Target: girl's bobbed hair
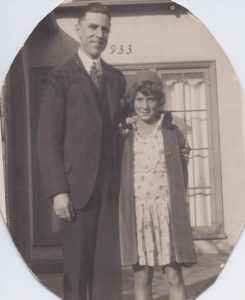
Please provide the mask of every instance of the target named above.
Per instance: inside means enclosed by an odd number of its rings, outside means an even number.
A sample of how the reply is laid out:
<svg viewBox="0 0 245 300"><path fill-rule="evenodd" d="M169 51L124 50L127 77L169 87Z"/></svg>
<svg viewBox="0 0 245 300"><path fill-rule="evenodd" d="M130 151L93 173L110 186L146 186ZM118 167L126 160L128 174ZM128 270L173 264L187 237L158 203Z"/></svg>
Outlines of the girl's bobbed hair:
<svg viewBox="0 0 245 300"><path fill-rule="evenodd" d="M149 70L142 70L137 73L132 84L127 93L126 100L128 108L132 113L134 110L134 103L137 93L140 92L144 95L147 96L152 96L158 101L159 105L164 105L165 103L165 95L161 78L156 73Z"/></svg>

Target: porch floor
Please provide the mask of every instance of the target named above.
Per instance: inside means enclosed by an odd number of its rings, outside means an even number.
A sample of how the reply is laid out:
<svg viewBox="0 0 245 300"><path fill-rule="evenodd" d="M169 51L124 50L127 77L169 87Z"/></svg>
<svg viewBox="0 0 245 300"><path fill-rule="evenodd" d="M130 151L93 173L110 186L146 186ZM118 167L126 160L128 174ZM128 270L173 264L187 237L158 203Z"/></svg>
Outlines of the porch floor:
<svg viewBox="0 0 245 300"><path fill-rule="evenodd" d="M211 285L212 285L217 277L226 261L228 256L223 254L203 255L198 255L198 262L190 268L183 268L184 280L187 288L188 300L195 299L199 295ZM156 268L154 272L153 283L153 296L154 300L168 300L168 292L166 283L164 277L160 268ZM63 298L62 282L63 278L62 274L43 274L37 276L43 284L60 297ZM134 290L133 273L130 267L123 269L123 300L134 300Z"/></svg>

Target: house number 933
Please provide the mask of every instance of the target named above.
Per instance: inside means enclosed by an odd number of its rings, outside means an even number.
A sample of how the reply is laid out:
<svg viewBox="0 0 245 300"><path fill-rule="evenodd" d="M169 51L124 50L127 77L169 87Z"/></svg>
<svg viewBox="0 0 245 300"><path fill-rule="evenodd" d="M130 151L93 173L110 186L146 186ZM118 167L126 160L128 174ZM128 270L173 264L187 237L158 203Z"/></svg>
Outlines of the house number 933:
<svg viewBox="0 0 245 300"><path fill-rule="evenodd" d="M130 45L120 45L112 44L110 47L110 54L113 55L128 55L132 54L133 50L132 45L128 44Z"/></svg>

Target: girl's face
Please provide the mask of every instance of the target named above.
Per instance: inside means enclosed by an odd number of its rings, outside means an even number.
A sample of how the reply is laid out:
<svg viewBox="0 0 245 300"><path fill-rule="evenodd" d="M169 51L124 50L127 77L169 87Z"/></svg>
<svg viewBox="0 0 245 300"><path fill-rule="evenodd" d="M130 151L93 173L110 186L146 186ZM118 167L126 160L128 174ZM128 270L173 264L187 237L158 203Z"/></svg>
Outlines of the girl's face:
<svg viewBox="0 0 245 300"><path fill-rule="evenodd" d="M135 112L139 118L143 121L147 123L152 123L156 122L159 118L159 116L160 106L158 101L153 95L147 96L146 96L142 93L139 90L136 95L134 103L134 106Z"/></svg>

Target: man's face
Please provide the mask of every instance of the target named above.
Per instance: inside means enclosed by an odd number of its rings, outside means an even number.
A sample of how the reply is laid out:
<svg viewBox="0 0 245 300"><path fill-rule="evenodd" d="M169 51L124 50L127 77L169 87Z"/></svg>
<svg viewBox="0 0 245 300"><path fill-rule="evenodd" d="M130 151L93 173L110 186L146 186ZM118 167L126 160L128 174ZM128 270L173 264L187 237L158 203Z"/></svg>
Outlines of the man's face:
<svg viewBox="0 0 245 300"><path fill-rule="evenodd" d="M106 14L98 13L88 12L80 21L76 26L76 31L80 40L80 47L86 54L92 58L98 58L102 52L103 52L107 45L110 29L110 21Z"/></svg>

